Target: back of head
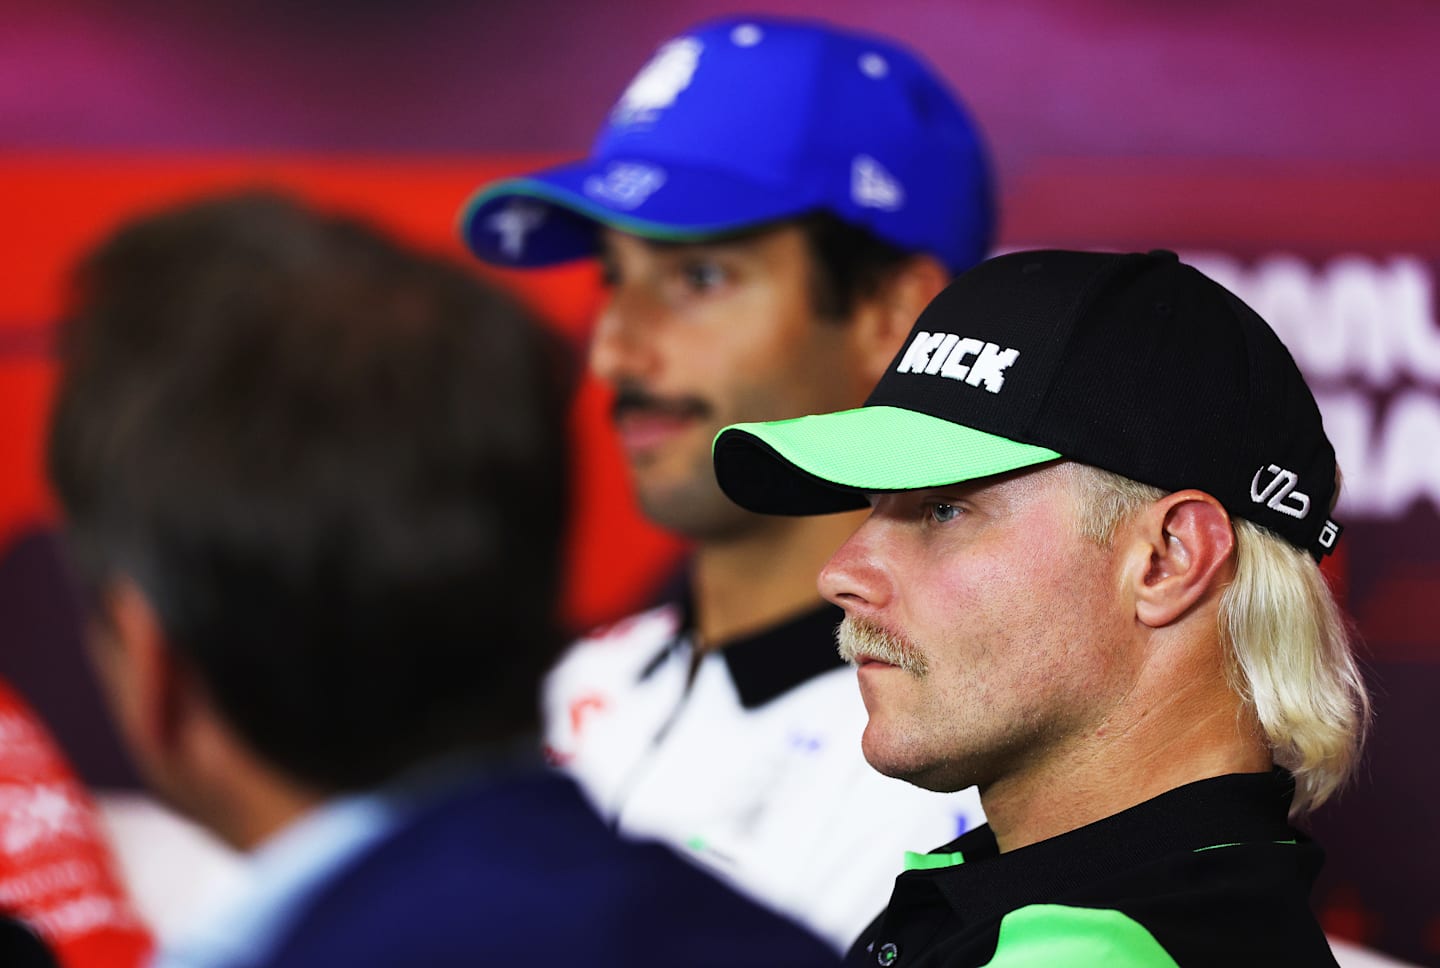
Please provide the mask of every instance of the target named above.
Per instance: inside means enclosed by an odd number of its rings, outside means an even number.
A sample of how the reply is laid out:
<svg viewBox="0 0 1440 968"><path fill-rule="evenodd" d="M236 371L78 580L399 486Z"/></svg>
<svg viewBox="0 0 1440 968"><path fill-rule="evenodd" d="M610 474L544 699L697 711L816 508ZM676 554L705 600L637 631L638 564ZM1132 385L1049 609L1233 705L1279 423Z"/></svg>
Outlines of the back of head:
<svg viewBox="0 0 1440 968"><path fill-rule="evenodd" d="M989 247L995 222L990 164L976 125L936 72L911 51L889 39L812 20L750 16L706 21L663 43L618 98L586 159L486 186L471 200L462 218L462 233L478 257L498 264L536 267L593 253L597 224L657 241L697 241L824 211L905 252L930 254L955 273L979 261Z"/></svg>
<svg viewBox="0 0 1440 968"><path fill-rule="evenodd" d="M96 250L80 268L74 308L62 331L62 371L49 442L50 473L65 510L80 575L95 592L123 574L153 603L170 646L196 669L222 715L263 760L312 787L333 790L366 787L435 755L513 739L533 726L536 688L560 641L553 622L565 494L562 368L556 348L517 308L456 267L404 250L360 222L316 215L278 196L246 195L195 204L132 223Z"/></svg>

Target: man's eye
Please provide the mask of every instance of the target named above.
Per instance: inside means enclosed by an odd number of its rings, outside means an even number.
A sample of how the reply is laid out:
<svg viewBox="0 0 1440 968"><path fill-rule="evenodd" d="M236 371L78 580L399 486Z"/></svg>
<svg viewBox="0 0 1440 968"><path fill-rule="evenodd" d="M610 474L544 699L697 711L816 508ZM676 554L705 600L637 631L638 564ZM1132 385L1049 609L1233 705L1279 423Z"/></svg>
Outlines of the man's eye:
<svg viewBox="0 0 1440 968"><path fill-rule="evenodd" d="M928 504L928 516L936 523L946 523L955 519L963 514L963 510L955 505L939 502Z"/></svg>
<svg viewBox="0 0 1440 968"><path fill-rule="evenodd" d="M687 288L692 291L703 292L717 288L725 282L727 277L725 270L718 264L712 261L698 261L685 264L681 270L682 277Z"/></svg>

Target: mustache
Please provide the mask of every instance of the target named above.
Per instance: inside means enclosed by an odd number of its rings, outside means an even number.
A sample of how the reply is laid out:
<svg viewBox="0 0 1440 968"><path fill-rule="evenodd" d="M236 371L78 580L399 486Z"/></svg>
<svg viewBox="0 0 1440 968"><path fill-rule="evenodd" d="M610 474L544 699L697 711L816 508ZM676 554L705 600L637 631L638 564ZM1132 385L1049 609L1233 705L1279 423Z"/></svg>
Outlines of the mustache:
<svg viewBox="0 0 1440 968"><path fill-rule="evenodd" d="M855 665L859 656L868 656L897 667L921 679L928 674L928 663L923 653L909 638L899 633L888 630L868 621L847 616L837 627L835 634L839 654L847 662Z"/></svg>
<svg viewBox="0 0 1440 968"><path fill-rule="evenodd" d="M616 388L614 401L611 406L611 419L617 421L631 413L680 417L709 417L713 409L704 401L695 397L661 397L633 384L620 384Z"/></svg>

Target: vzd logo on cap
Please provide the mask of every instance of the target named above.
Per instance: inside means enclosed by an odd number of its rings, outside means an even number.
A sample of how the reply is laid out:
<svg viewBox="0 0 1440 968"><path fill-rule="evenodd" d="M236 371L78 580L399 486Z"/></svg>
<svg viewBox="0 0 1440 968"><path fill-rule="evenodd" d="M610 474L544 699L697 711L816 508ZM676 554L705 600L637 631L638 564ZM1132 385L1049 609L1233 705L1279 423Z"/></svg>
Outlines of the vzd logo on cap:
<svg viewBox="0 0 1440 968"><path fill-rule="evenodd" d="M1258 470L1252 481L1250 496L1254 502L1265 505L1281 513L1302 520L1308 513L1310 506L1310 497L1296 489L1299 477L1293 472L1272 464ZM1262 489L1261 480L1267 473L1273 475Z"/></svg>
<svg viewBox="0 0 1440 968"><path fill-rule="evenodd" d="M1004 371L1018 359L1019 351L1013 348L1000 348L997 344L945 333L928 333L920 330L909 345L898 367L898 373L922 373L962 381L971 386L982 386L991 393L999 393L1004 384Z"/></svg>

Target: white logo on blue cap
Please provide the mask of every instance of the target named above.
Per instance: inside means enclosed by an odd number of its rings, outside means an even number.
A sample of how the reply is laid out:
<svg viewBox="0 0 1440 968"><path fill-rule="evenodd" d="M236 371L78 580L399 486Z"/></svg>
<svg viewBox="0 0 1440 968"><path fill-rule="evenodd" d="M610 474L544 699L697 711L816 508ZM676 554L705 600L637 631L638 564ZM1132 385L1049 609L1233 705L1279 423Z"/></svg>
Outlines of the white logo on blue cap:
<svg viewBox="0 0 1440 968"><path fill-rule="evenodd" d="M688 87L697 67L703 44L695 38L685 37L666 42L640 70L623 93L611 113L611 124L623 125L650 122L660 110L670 106L682 90Z"/></svg>
<svg viewBox="0 0 1440 968"><path fill-rule="evenodd" d="M499 250L507 259L518 260L523 257L527 236L544 222L547 212L543 206L517 197L485 220L485 226L499 235Z"/></svg>
<svg viewBox="0 0 1440 968"><path fill-rule="evenodd" d="M853 200L857 205L889 211L897 211L905 205L905 195L902 185L878 161L867 155L858 155L852 161L851 193Z"/></svg>
<svg viewBox="0 0 1440 968"><path fill-rule="evenodd" d="M664 184L666 177L664 170L656 166L633 162L612 162L602 175L591 175L584 182L583 189L586 194L624 210L634 209L643 203Z"/></svg>

